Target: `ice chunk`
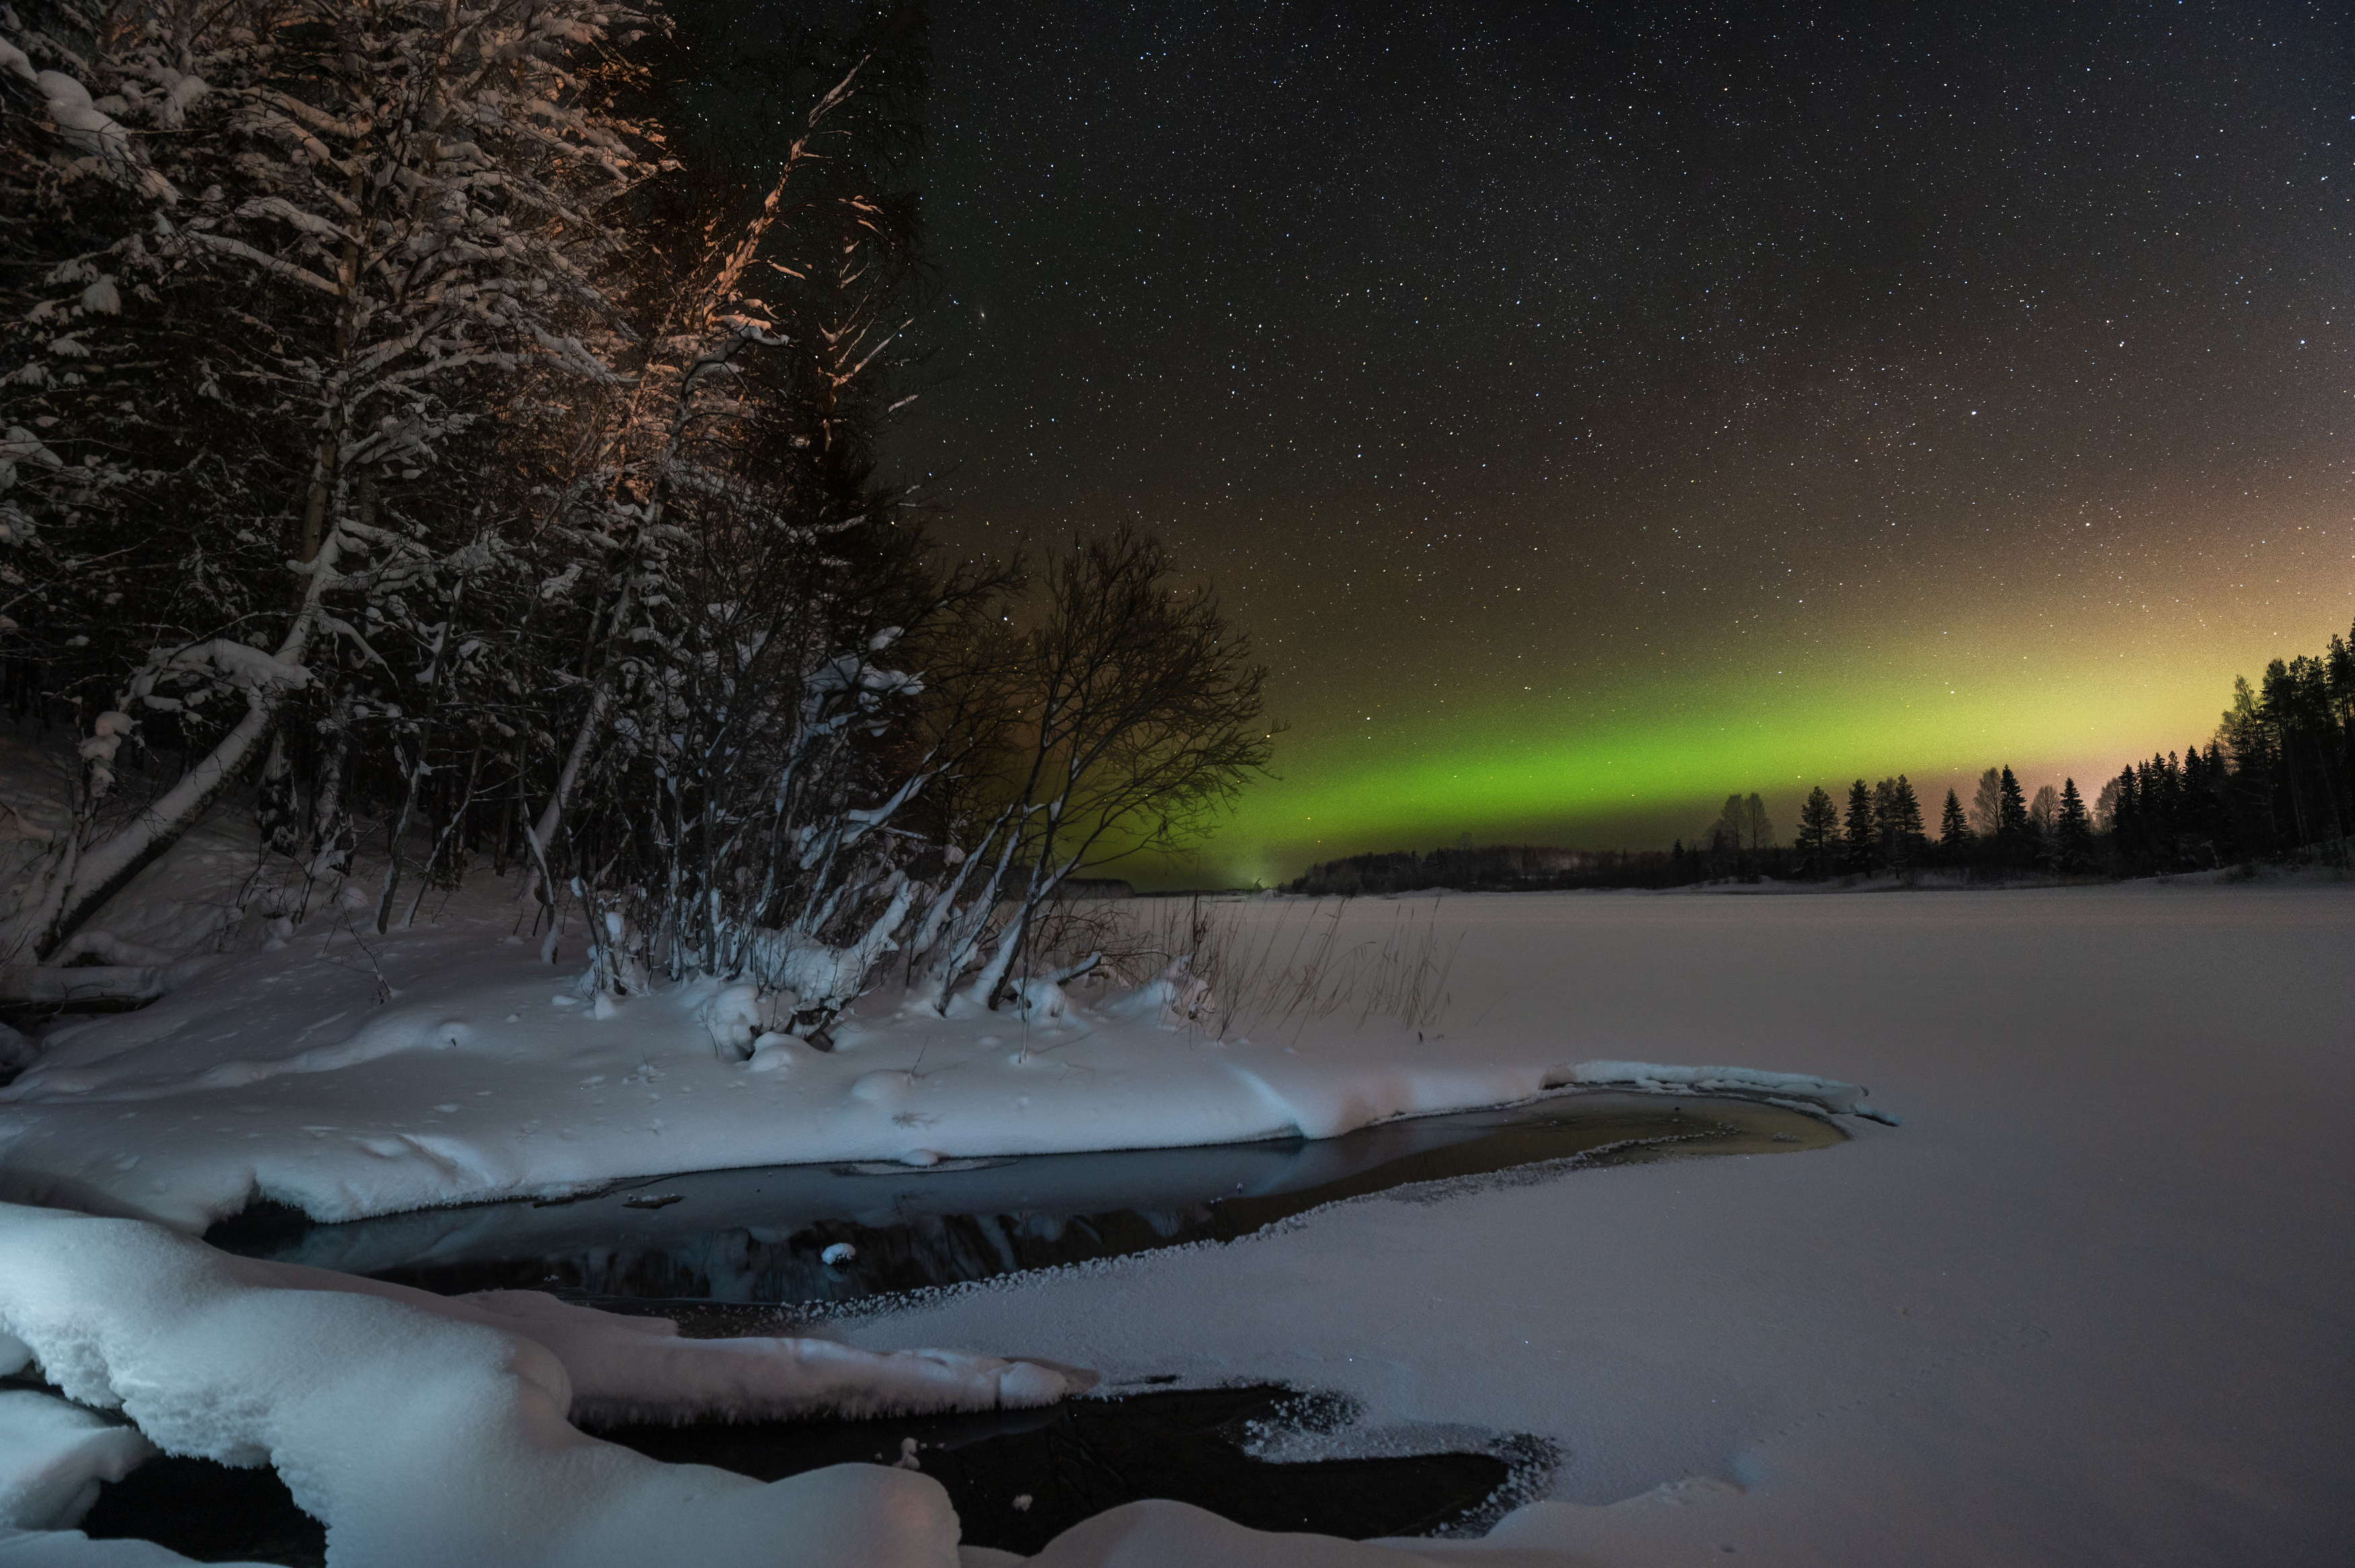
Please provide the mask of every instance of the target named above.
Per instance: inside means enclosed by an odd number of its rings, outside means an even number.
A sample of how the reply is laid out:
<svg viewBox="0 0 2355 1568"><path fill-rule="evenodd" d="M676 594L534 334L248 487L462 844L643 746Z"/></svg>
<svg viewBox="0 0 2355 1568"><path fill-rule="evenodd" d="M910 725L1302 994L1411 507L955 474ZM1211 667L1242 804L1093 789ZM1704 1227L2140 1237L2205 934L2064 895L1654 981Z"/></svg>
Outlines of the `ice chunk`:
<svg viewBox="0 0 2355 1568"><path fill-rule="evenodd" d="M1806 1075L1727 1066L1685 1066L1597 1059L1549 1071L1544 1081L1548 1088L1576 1086L1622 1087L1656 1092L1682 1090L1700 1094L1735 1094L1796 1102L1836 1114L1853 1115L1895 1126L1899 1118L1870 1105L1863 1097L1868 1091L1858 1086Z"/></svg>

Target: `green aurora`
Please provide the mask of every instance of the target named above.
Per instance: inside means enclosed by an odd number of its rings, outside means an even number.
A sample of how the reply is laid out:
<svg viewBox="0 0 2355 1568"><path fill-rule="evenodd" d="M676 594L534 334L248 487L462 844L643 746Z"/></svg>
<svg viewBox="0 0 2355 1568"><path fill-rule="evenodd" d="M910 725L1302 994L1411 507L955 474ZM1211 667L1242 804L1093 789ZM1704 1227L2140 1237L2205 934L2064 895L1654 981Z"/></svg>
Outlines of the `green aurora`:
<svg viewBox="0 0 2355 1568"><path fill-rule="evenodd" d="M1716 700L1695 703L1668 673L1575 717L1522 693L1417 726L1421 733L1280 736L1275 778L1254 784L1199 853L1177 864L1130 872L1146 885L1237 885L1288 880L1315 860L1458 842L1536 842L1583 847L1661 848L1704 827L1728 792L1760 792L1786 838L1805 792L1819 784L1837 795L1851 779L1908 774L1933 811L1948 787L1966 796L1985 767L2013 766L2030 789L2073 776L2090 800L2125 762L2210 738L2236 673L2255 676L2274 652L2235 662L2202 646L2149 647L2109 668L2053 676L2056 660L2009 655L2018 669L2003 677L1964 668L1987 662L1901 650L1896 668L1860 673L1826 658L1804 676L1795 662L1781 673L1716 684ZM2326 629L2279 652L2307 652L2329 635Z"/></svg>

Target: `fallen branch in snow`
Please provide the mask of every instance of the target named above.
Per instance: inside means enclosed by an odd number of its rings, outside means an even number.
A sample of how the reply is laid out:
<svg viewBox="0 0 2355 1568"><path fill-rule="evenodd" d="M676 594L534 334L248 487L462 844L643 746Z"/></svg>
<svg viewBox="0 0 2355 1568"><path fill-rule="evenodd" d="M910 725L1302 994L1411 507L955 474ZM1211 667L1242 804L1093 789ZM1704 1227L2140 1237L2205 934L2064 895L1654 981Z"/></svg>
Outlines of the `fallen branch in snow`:
<svg viewBox="0 0 2355 1568"><path fill-rule="evenodd" d="M1779 1073L1730 1066L1680 1066L1622 1061L1595 1060L1560 1067L1548 1071L1542 1082L1547 1089L1574 1086L1625 1088L1656 1093L1677 1092L1722 1094L1810 1107L1832 1114L1852 1115L1894 1127L1901 1124L1898 1117L1872 1107L1863 1097L1869 1091L1858 1086L1806 1075Z"/></svg>
<svg viewBox="0 0 2355 1568"><path fill-rule="evenodd" d="M133 967L167 967L176 961L173 954L124 940L107 931L81 931L69 938L50 957L51 967L65 967L86 956L95 958L105 965Z"/></svg>
<svg viewBox="0 0 2355 1568"><path fill-rule="evenodd" d="M75 966L22 965L0 967L0 1002L76 1008L118 1004L138 1005L152 1001L189 982L207 969L219 955L205 955L176 962Z"/></svg>

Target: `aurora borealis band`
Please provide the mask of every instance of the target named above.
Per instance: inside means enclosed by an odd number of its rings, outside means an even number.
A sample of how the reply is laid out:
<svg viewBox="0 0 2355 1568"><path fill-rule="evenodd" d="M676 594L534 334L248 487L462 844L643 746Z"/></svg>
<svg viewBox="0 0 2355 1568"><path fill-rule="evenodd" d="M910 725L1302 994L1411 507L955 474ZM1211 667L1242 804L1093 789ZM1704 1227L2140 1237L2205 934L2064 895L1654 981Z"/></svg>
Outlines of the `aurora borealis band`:
<svg viewBox="0 0 2355 1568"><path fill-rule="evenodd" d="M1807 787L1906 771L1930 804L1992 763L2093 789L2128 759L2208 738L2237 674L2322 645L2355 620L2355 414L2348 324L2355 271L2355 23L2343 6L2229 4L1958 6L1147 4L939 7L922 188L938 295L919 329L931 354L889 454L964 541L1054 540L1129 521L1158 534L1211 581L1270 667L1279 779L1255 787L1187 879L1275 880L1337 853L1496 840L1658 847L1705 824L1728 792L1761 791L1785 833Z"/></svg>

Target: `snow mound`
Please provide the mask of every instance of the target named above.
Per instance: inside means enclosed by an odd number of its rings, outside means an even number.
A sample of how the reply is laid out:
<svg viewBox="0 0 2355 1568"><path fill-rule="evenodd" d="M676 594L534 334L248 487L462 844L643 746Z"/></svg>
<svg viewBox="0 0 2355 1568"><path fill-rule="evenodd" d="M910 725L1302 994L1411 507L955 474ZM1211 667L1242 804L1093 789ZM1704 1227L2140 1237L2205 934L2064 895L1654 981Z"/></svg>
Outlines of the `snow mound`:
<svg viewBox="0 0 2355 1568"><path fill-rule="evenodd" d="M1033 1568L1412 1568L1442 1561L1438 1555L1401 1549L1404 1543L1374 1544L1311 1534L1255 1531L1196 1506L1157 1499L1123 1505L1091 1518L1061 1533L1033 1559L967 1557L967 1563L1027 1562ZM1453 1553L1476 1558L1489 1555L1478 1542L1465 1542ZM1574 1561L1553 1558L1547 1568L1578 1568Z"/></svg>
<svg viewBox="0 0 2355 1568"><path fill-rule="evenodd" d="M583 1413L637 1418L992 1408L1048 1403L1088 1381L1058 1369L942 1351L869 1353L824 1340L683 1340L670 1323L601 1314L525 1291L453 1299L311 1268L237 1259L154 1224L0 1204L0 1329L73 1401L125 1414L160 1448L239 1466L274 1465L302 1508L327 1522L336 1562L353 1564L638 1565L667 1561L840 1568L954 1568L959 1525L943 1489L915 1472L843 1465L767 1484L698 1466L666 1466L582 1434L567 1418Z"/></svg>
<svg viewBox="0 0 2355 1568"><path fill-rule="evenodd" d="M51 1029L35 1062L0 1092L0 1200L148 1219L196 1232L265 1196L328 1221L455 1203L578 1193L620 1179L790 1162L953 1162L1031 1154L1336 1136L1386 1118L1517 1102L1539 1095L1559 1049L1518 1040L1475 1041L1331 1019L1288 1040L1220 1039L1185 1023L1199 983L1167 972L1139 992L1092 1002L1041 980L1025 988L1020 1006L943 1017L927 1006L873 999L837 1021L830 1053L774 1027L773 1007L710 980L663 983L598 1013L550 991L551 971L521 946L502 943L512 910L390 935L363 954L348 937L221 954L202 976L139 1012L97 1015Z"/></svg>

